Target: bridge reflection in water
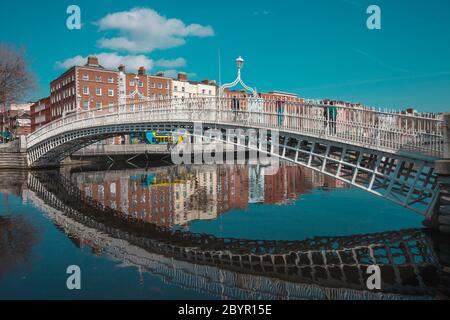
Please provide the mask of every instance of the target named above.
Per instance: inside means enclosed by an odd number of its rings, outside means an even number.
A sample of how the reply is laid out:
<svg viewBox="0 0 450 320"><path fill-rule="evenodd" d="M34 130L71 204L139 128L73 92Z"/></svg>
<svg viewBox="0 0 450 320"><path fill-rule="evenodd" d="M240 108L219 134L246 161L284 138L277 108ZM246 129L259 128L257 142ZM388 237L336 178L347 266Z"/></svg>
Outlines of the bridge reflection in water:
<svg viewBox="0 0 450 320"><path fill-rule="evenodd" d="M156 169L151 173L137 170L130 172L131 179L123 180L124 171L73 173L68 177L55 171L39 171L28 175L28 199L49 217L75 241L91 247L95 252L102 252L126 265L137 266L141 271L159 275L167 282L228 299L390 299L433 298L447 294L447 267L443 263L434 238L421 230L408 230L341 237L323 237L297 241L272 241L223 238L176 229L174 225L187 225L190 220L212 219L234 208L241 208L253 203L281 204L294 200L314 187L327 185L331 188L347 187L323 179L295 166L284 166L276 176L262 179L258 167L195 167L171 167ZM380 265L382 273L382 291L368 291L366 268L372 264Z"/></svg>

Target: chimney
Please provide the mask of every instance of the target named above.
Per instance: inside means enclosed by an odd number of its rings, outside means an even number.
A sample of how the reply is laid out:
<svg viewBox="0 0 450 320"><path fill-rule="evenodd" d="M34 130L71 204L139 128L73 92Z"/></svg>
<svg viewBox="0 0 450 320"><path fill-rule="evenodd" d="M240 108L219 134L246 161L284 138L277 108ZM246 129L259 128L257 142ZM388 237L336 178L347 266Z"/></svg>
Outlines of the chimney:
<svg viewBox="0 0 450 320"><path fill-rule="evenodd" d="M146 70L145 67L141 66L138 71L138 75L144 75L146 74Z"/></svg>
<svg viewBox="0 0 450 320"><path fill-rule="evenodd" d="M187 74L183 72L179 72L181 73L178 73L178 80L181 81L187 81Z"/></svg>
<svg viewBox="0 0 450 320"><path fill-rule="evenodd" d="M120 66L119 64L118 70L121 72L125 73L125 67L122 63Z"/></svg>
<svg viewBox="0 0 450 320"><path fill-rule="evenodd" d="M160 72L156 73L156 76L159 77L164 77L164 75L165 77L164 72Z"/></svg>
<svg viewBox="0 0 450 320"><path fill-rule="evenodd" d="M87 66L93 67L97 67L99 66L99 62L97 57L95 56L89 56L87 60Z"/></svg>

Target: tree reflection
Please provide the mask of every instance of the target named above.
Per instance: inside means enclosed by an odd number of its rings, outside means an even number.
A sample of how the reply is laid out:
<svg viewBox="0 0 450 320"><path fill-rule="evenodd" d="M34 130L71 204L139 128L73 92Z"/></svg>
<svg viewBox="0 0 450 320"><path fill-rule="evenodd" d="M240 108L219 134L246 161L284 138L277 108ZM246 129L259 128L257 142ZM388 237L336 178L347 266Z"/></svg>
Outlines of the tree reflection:
<svg viewBox="0 0 450 320"><path fill-rule="evenodd" d="M30 260L33 246L38 242L37 230L25 217L21 216L13 217L8 216L6 217L0 217L0 278L19 265L26 265Z"/></svg>

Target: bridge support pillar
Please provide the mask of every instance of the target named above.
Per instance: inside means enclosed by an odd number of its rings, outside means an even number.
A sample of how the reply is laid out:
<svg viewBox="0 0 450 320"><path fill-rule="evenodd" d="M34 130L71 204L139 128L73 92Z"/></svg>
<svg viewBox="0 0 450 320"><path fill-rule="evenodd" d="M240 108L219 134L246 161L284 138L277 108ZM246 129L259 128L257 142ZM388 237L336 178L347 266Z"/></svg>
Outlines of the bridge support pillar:
<svg viewBox="0 0 450 320"><path fill-rule="evenodd" d="M450 234L450 113L443 114L444 120L444 153L443 160L436 161L435 167L435 171L437 175L437 181L439 193L437 196L434 209L431 215L425 224L431 228L436 229L445 234Z"/></svg>

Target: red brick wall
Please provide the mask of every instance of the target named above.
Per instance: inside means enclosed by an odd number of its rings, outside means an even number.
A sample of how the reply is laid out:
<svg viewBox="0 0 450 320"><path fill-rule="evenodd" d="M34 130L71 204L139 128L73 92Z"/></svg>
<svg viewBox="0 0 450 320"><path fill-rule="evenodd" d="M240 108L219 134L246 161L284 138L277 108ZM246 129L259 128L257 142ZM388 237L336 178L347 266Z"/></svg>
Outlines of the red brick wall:
<svg viewBox="0 0 450 320"><path fill-rule="evenodd" d="M89 103L89 111L97 111L97 103L99 103L102 110L96 112L106 113L113 111L117 111L119 92L119 81L118 72L92 68L80 67L77 70L77 93L80 98L79 111L87 111L84 104ZM115 108L110 110L109 106L111 102ZM112 90L114 96L109 96L109 90ZM87 94L84 90L84 87L88 89ZM96 93L100 89L100 95ZM112 78L112 83L108 82ZM87 76L87 80L83 77Z"/></svg>
<svg viewBox="0 0 450 320"><path fill-rule="evenodd" d="M31 106L30 110L31 126L30 131L33 132L38 128L50 122L51 122L52 117L51 116L51 106L50 97L42 99L41 99ZM44 120L38 120L42 118L44 118ZM38 112L37 109L41 109Z"/></svg>
<svg viewBox="0 0 450 320"><path fill-rule="evenodd" d="M51 82L51 93L50 97L51 101L51 119L54 120L60 118L65 110L76 110L76 79L75 72L76 68L71 68L66 72L55 80Z"/></svg>

